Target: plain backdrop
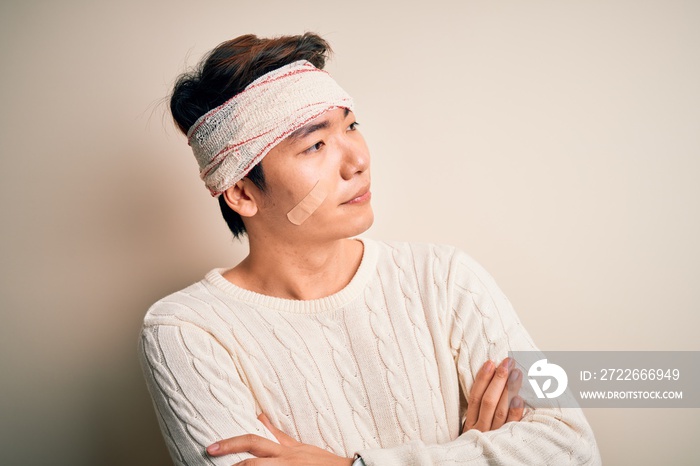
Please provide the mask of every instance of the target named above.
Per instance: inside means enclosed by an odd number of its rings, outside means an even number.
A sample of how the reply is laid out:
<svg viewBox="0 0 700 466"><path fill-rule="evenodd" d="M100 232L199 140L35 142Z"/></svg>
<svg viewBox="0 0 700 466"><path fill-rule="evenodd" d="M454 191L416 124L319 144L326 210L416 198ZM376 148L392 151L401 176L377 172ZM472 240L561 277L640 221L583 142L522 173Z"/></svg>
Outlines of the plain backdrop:
<svg viewBox="0 0 700 466"><path fill-rule="evenodd" d="M4 0L0 5L0 204L2 219L0 306L0 462L4 465L170 465L136 358L137 334L144 314L152 302L195 281L213 267L233 265L246 255L246 245L232 239L200 179L190 150L169 119L165 101L175 77L220 42L248 32L266 36L316 31L332 43L336 55L327 68L356 101L357 116L372 153L374 225L365 235L377 239L450 243L470 253L493 274L542 350L699 350L700 270L700 2L693 0L511 1L180 1ZM699 409L587 409L586 414L593 427L606 464L698 464Z"/></svg>

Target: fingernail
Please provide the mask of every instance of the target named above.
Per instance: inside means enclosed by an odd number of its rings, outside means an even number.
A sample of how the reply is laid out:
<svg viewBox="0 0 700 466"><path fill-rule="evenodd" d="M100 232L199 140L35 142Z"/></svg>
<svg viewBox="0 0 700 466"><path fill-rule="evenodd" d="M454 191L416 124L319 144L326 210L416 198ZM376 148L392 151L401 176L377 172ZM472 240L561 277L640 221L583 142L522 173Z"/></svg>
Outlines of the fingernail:
<svg viewBox="0 0 700 466"><path fill-rule="evenodd" d="M509 367L509 361L508 359L504 359L498 367L498 373L503 376L507 376L508 375Z"/></svg>
<svg viewBox="0 0 700 466"><path fill-rule="evenodd" d="M520 372L520 371L516 369L511 372L509 376L509 382L514 383L516 382L519 376Z"/></svg>
<svg viewBox="0 0 700 466"><path fill-rule="evenodd" d="M220 446L218 442L207 447L207 452L209 453L213 453L217 452L220 448Z"/></svg>
<svg viewBox="0 0 700 466"><path fill-rule="evenodd" d="M488 372L492 372L494 368L494 365L492 361L488 360L484 365L484 369L488 374Z"/></svg>
<svg viewBox="0 0 700 466"><path fill-rule="evenodd" d="M515 408L521 408L523 403L522 399L519 397L515 397L512 401L512 406Z"/></svg>

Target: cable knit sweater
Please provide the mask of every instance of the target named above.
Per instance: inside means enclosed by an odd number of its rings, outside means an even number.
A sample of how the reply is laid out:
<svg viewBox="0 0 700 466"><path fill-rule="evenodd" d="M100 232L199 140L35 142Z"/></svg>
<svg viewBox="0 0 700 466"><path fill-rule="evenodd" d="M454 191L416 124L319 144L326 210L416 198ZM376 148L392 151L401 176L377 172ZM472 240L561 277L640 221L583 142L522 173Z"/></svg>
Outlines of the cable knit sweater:
<svg viewBox="0 0 700 466"><path fill-rule="evenodd" d="M302 301L265 296L233 285L214 269L203 280L157 302L146 314L140 344L141 363L168 448L176 465L231 465L251 455L243 454L214 458L206 456L205 447L218 440L250 432L274 440L273 436L257 419L258 413L265 412L273 424L301 442L316 445L348 458L359 452L368 466L467 464L600 464L599 454L590 427L579 409L527 409L523 420L486 433L473 430L460 434L461 422L476 373L487 359L500 362L510 350L536 350L506 298L491 278L471 257L451 247L428 244L392 243L363 239L363 259L351 282L339 292L325 298Z"/></svg>

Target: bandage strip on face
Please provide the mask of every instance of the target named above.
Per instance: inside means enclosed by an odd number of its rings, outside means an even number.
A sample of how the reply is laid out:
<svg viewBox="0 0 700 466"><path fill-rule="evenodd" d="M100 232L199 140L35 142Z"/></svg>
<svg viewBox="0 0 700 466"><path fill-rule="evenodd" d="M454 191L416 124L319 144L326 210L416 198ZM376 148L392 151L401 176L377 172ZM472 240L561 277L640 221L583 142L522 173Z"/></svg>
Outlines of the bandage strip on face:
<svg viewBox="0 0 700 466"><path fill-rule="evenodd" d="M269 151L293 132L307 124L328 110L340 107L353 110L352 98L324 71L318 69L307 61L301 60L279 68L255 80L241 92L220 106L208 112L197 120L188 131L188 141L199 164L200 176L213 196L217 196L243 178Z"/></svg>
<svg viewBox="0 0 700 466"><path fill-rule="evenodd" d="M327 192L325 184L322 180L319 180L310 191L287 215L290 222L299 226L309 218L321 205L327 196Z"/></svg>

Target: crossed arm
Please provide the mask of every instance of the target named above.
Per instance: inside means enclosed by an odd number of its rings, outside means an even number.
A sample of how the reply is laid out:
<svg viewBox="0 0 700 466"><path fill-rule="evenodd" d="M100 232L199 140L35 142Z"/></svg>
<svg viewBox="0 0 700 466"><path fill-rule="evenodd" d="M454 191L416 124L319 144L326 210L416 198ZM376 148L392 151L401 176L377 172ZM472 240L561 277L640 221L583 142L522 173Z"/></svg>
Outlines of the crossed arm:
<svg viewBox="0 0 700 466"><path fill-rule="evenodd" d="M521 420L523 415L523 400L517 396L508 401L509 393L517 393L522 383L522 373L513 367L511 358L505 358L497 368L492 361L487 361L478 372L470 397L463 427L463 431L475 429L483 432L498 429L506 423ZM271 466L275 465L334 466L350 466L354 459L337 456L316 446L301 443L272 425L264 413L257 418L273 434L278 443L266 438L253 434L242 435L219 441L207 447L207 453L214 457L237 453L247 452L257 457L241 461L235 466Z"/></svg>

